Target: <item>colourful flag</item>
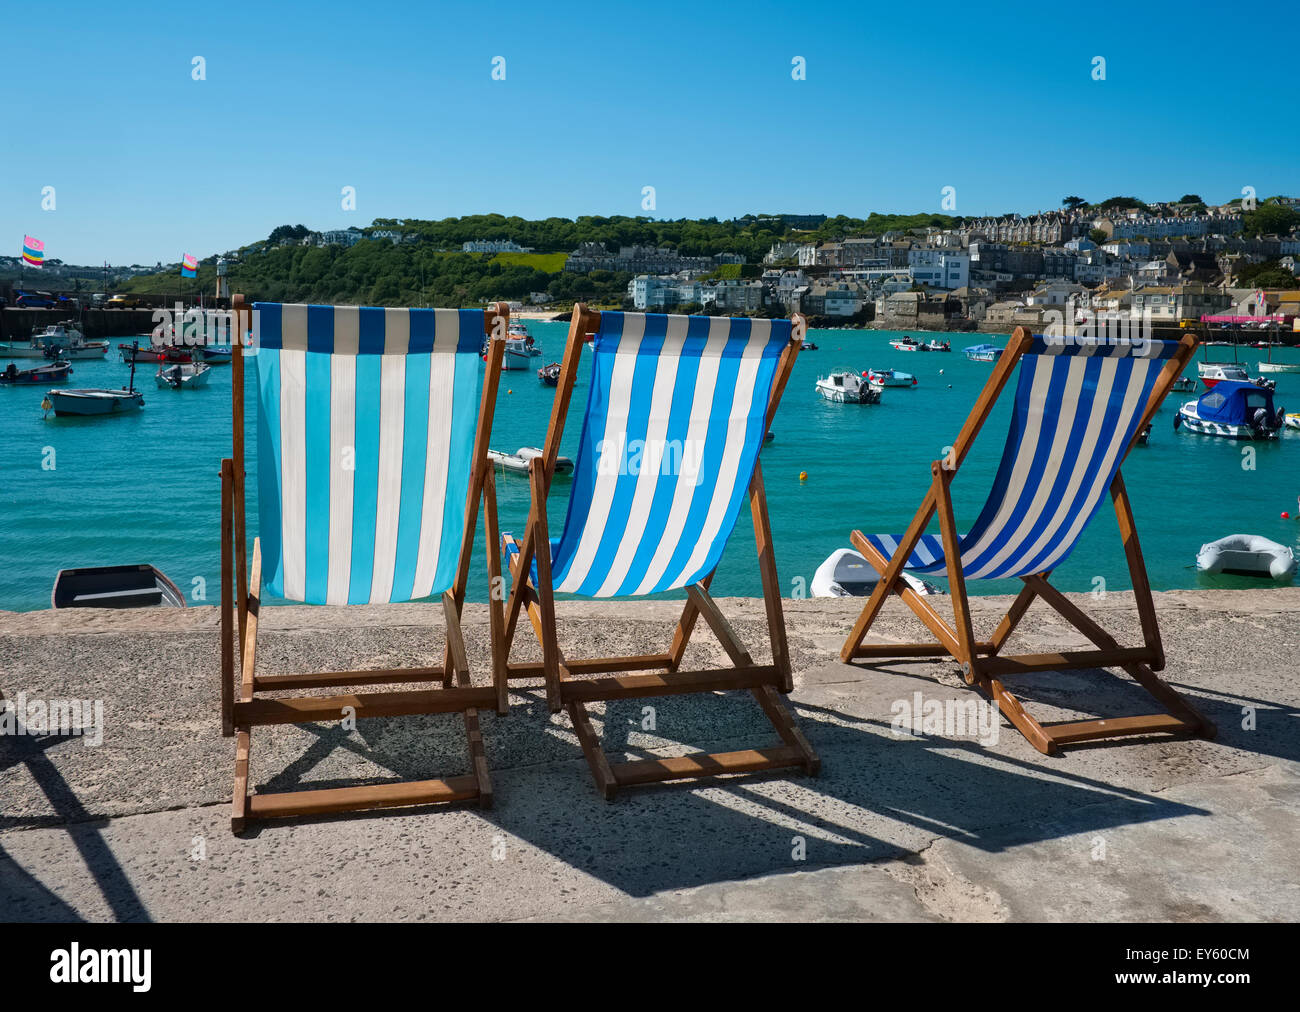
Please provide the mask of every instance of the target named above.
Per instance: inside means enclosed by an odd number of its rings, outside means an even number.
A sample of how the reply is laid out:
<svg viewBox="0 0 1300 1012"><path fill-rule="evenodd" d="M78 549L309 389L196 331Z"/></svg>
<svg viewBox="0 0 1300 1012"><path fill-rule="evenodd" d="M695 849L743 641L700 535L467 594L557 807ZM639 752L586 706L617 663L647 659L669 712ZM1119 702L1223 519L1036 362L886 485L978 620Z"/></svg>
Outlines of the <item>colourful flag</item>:
<svg viewBox="0 0 1300 1012"><path fill-rule="evenodd" d="M183 258L181 273L182 277L188 278L192 278L196 276L197 268L197 259L193 255L185 254Z"/></svg>
<svg viewBox="0 0 1300 1012"><path fill-rule="evenodd" d="M23 247L23 260L25 264L38 268L42 267L44 258L44 242L30 236L25 236Z"/></svg>

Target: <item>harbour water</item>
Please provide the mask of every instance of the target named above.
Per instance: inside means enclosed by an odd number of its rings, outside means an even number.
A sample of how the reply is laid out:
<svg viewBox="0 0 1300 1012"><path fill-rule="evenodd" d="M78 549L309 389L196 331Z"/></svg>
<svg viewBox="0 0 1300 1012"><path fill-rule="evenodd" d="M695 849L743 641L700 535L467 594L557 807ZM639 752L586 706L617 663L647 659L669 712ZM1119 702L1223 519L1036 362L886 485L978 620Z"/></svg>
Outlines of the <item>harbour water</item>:
<svg viewBox="0 0 1300 1012"><path fill-rule="evenodd" d="M0 611L48 608L54 576L60 568L147 562L166 572L194 604L219 600L219 462L230 453L230 368L218 366L205 390L155 389L151 363L136 368L147 406L132 415L94 419L42 418L42 388L0 386ZM965 360L963 345L1006 340L995 335L950 335L953 354L896 351L886 331L809 331L820 349L800 355L762 458L780 577L785 595L801 595L818 564L837 548L847 546L850 530L897 533L906 527L930 481L929 465L952 443L992 366ZM1245 443L1173 431L1175 406L1195 394L1173 394L1159 413L1149 446L1135 448L1124 468L1154 589L1268 586L1246 577L1198 575L1193 562L1199 545L1231 533L1258 534L1300 550L1300 523L1295 520L1300 483L1300 432L1286 432L1275 442ZM1112 512L1105 506L1054 579L1066 591L1121 590L1130 584ZM544 441L554 390L540 385L533 371L504 373L491 447L509 452ZM953 486L958 527L965 530L983 503L1003 445L1010 397L1004 397ZM901 369L918 376L916 388L887 389L879 406L829 404L815 395L815 380L826 372L870 367ZM756 595L761 593L748 510L743 510L713 584L717 595ZM68 387L126 385L129 367L119 361L115 341L106 362L76 361ZM526 479L505 473L498 480L502 529L521 531L529 506ZM527 324L545 353L539 364L559 359L568 327L562 323ZM575 454L587 388L585 373L579 380L562 453ZM1300 410L1300 374L1278 374L1277 404ZM567 484L560 478L549 506L552 531L558 534L567 501ZM486 597L481 530L470 586L471 600ZM1004 580L968 583L971 593L1008 593L1017 588ZM255 474L254 405L250 362L249 473ZM1264 353L1243 347L1237 354L1252 372ZM1274 360L1300 362L1298 351L1274 349ZM1210 347L1210 358L1232 357L1232 347ZM256 531L256 497L250 496L250 530Z"/></svg>

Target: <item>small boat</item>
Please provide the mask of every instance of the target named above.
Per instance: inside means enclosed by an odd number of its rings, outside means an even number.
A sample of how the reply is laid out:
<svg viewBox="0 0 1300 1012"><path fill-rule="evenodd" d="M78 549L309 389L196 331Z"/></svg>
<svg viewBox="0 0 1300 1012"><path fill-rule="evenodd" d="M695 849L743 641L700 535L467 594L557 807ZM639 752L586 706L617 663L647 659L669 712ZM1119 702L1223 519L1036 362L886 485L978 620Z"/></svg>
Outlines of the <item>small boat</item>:
<svg viewBox="0 0 1300 1012"><path fill-rule="evenodd" d="M802 351L817 351L819 346L815 342L805 341L802 345Z"/></svg>
<svg viewBox="0 0 1300 1012"><path fill-rule="evenodd" d="M118 343L121 361L125 364L129 364L133 362L163 362L166 358L167 348L163 346L139 347L138 344L130 345L123 343Z"/></svg>
<svg viewBox="0 0 1300 1012"><path fill-rule="evenodd" d="M233 352L230 348L216 347L205 347L200 349L202 360L210 365L226 365L231 364Z"/></svg>
<svg viewBox="0 0 1300 1012"><path fill-rule="evenodd" d="M100 608L128 608L154 606L186 607L184 596L173 582L151 564L65 569L57 574L51 594L51 606L56 609L81 607Z"/></svg>
<svg viewBox="0 0 1300 1012"><path fill-rule="evenodd" d="M9 359L16 359L29 358L42 359L46 358L44 348L36 344L21 344L13 342L0 343L0 358Z"/></svg>
<svg viewBox="0 0 1300 1012"><path fill-rule="evenodd" d="M879 404L883 388L871 382L867 376L850 371L844 371L817 378L816 391L826 400L839 403Z"/></svg>
<svg viewBox="0 0 1300 1012"><path fill-rule="evenodd" d="M1284 414L1284 426L1291 429L1300 430L1300 413L1293 413Z"/></svg>
<svg viewBox="0 0 1300 1012"><path fill-rule="evenodd" d="M73 416L93 416L125 413L137 410L144 406L143 394L134 389L135 364L132 360L129 387L120 389L89 388L66 390L48 390L42 402L42 409L46 412L53 410L56 417Z"/></svg>
<svg viewBox="0 0 1300 1012"><path fill-rule="evenodd" d="M1208 573L1229 573L1256 576L1268 576L1276 580L1290 580L1296 572L1297 562L1290 548L1260 536L1239 534L1228 536L1202 546L1197 555L1196 564L1198 571Z"/></svg>
<svg viewBox="0 0 1300 1012"><path fill-rule="evenodd" d="M765 434L763 442L766 444L773 442L775 437L773 431L769 430Z"/></svg>
<svg viewBox="0 0 1300 1012"><path fill-rule="evenodd" d="M1197 400L1183 404L1174 419L1175 430L1183 426L1191 432L1234 439L1255 440L1276 439L1283 425L1284 411L1274 408L1272 391L1261 388L1249 382L1219 379L1214 387L1201 395Z"/></svg>
<svg viewBox="0 0 1300 1012"><path fill-rule="evenodd" d="M1189 376L1183 376L1179 377L1175 382L1172 389L1176 392L1193 392L1196 388L1196 381Z"/></svg>
<svg viewBox="0 0 1300 1012"><path fill-rule="evenodd" d="M870 596L879 580L879 574L860 553L852 549L842 548L834 552L817 568L809 585L811 597L821 597ZM919 595L926 596L943 593L936 586L905 572L901 576L902 580Z"/></svg>
<svg viewBox="0 0 1300 1012"><path fill-rule="evenodd" d="M914 375L894 369L871 369L867 371L871 382L882 387L913 387L917 385L917 380Z"/></svg>
<svg viewBox="0 0 1300 1012"><path fill-rule="evenodd" d="M542 352L521 322L513 322L509 324L505 349L502 365L502 370L534 369L533 359L541 357Z"/></svg>
<svg viewBox="0 0 1300 1012"><path fill-rule="evenodd" d="M15 385L28 384L53 383L66 381L73 369L68 361L55 361L20 371L12 361L0 375L0 384L11 384Z"/></svg>
<svg viewBox="0 0 1300 1012"><path fill-rule="evenodd" d="M554 362L541 367L537 371L537 375L540 383L545 386L554 387L558 386L558 381L561 369L560 363Z"/></svg>
<svg viewBox="0 0 1300 1012"><path fill-rule="evenodd" d="M513 454L492 450L488 450L488 458L491 463L507 471L527 475L531 460L542 457L543 451L536 447L522 447ZM572 473L574 466L572 459L562 456L556 456L555 475L567 475Z"/></svg>
<svg viewBox="0 0 1300 1012"><path fill-rule="evenodd" d="M925 346L909 336L905 335L900 339L895 339L890 341L890 345L897 350L910 352L922 350L928 350Z"/></svg>
<svg viewBox="0 0 1300 1012"><path fill-rule="evenodd" d="M969 361L990 362L996 361L1001 354L1002 349L991 344L982 344L965 347L963 351Z"/></svg>
<svg viewBox="0 0 1300 1012"><path fill-rule="evenodd" d="M1148 445L1153 429L1154 422L1148 422L1138 432L1136 438L1136 445L1144 446Z"/></svg>
<svg viewBox="0 0 1300 1012"><path fill-rule="evenodd" d="M1199 378L1206 388L1211 389L1221 381L1250 382L1249 374L1244 367L1234 363L1215 363L1201 362L1197 364Z"/></svg>
<svg viewBox="0 0 1300 1012"><path fill-rule="evenodd" d="M1262 374L1300 373L1300 363L1274 363L1265 361L1261 361L1257 363L1258 371Z"/></svg>
<svg viewBox="0 0 1300 1012"><path fill-rule="evenodd" d="M184 389L195 389L207 384L212 367L204 363L160 364L160 366L155 376L157 386L161 388Z"/></svg>
<svg viewBox="0 0 1300 1012"><path fill-rule="evenodd" d="M47 326L41 333L33 335L32 346L40 346L44 357L53 359L68 360L102 359L106 356L109 346L108 341L96 342L87 342L80 331L69 324L60 323Z"/></svg>
<svg viewBox="0 0 1300 1012"><path fill-rule="evenodd" d="M951 347L950 342L945 341L941 342L937 340L933 340L923 344L921 350L940 352L951 352Z"/></svg>

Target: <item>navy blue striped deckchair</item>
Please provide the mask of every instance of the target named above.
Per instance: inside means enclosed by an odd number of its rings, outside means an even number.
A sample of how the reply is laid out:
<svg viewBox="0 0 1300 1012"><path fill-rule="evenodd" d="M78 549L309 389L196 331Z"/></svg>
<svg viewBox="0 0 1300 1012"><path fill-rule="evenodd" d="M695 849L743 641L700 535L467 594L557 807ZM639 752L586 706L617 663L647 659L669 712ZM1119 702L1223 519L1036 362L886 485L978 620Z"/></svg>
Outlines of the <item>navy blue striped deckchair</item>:
<svg viewBox="0 0 1300 1012"><path fill-rule="evenodd" d="M233 341L233 458L223 461L222 620L222 733L238 738L232 828L238 833L249 820L474 799L488 807L493 796L476 712L482 707L505 713L507 692L504 660L494 642L493 686L472 685L460 623L480 498L487 528L489 573L501 571L494 486L487 451L508 322L505 303L483 310L366 308L255 303L250 312L241 295L234 298L238 340ZM463 714L472 771L463 777L250 795L248 763L253 726L451 712ZM268 675L254 670L263 572L270 593L292 601L337 606L411 601L439 595L447 626L442 667ZM256 362L259 535L254 541L250 572L246 562L244 460L244 342ZM337 686L396 685L441 682L441 688L268 698L258 693ZM485 334L489 337L486 370L479 356ZM233 647L237 617L238 685Z"/></svg>
<svg viewBox="0 0 1300 1012"><path fill-rule="evenodd" d="M1049 755L1062 745L1102 738L1159 732L1213 735L1213 726L1153 673L1164 668L1164 655L1149 584L1120 467L1140 431L1147 425L1196 349L1195 336L1177 341L1037 337L1018 327L946 459L932 463L932 484L905 534L868 536L853 530L850 540L882 575L841 651L842 659L951 656L961 664L967 682L986 691L1035 747ZM1108 493L1112 499L1124 545L1144 639L1141 647L1123 646L1048 582L1049 574L1065 561ZM1120 666L1169 710L1169 714L1043 724L1031 717L1002 681L1005 676L1034 671L1108 667ZM1001 392L1018 368L1013 409L1004 451L986 502L967 534L957 534L949 487ZM1096 646L1096 650L1012 656L1000 652L1021 618L1036 598L1052 606ZM964 580L1019 578L1025 585L988 641L974 639ZM899 594L936 637L938 643L864 644L864 639L890 592ZM951 626L901 579L903 571L948 575L956 628ZM937 512L940 533L924 531Z"/></svg>
<svg viewBox="0 0 1300 1012"><path fill-rule="evenodd" d="M779 696L792 690L792 678L758 454L803 339L804 320L758 320L592 311L575 306L545 448L531 465L532 505L522 542L507 534L502 538L513 584L504 619L508 652L521 610L526 610L542 647L543 662L509 664L511 677L544 677L551 712L567 709L601 792L611 799L619 786L795 766L815 774L820 763ZM589 702L719 690L750 689L784 741L780 747L611 764L603 752L585 707ZM594 597L635 596L683 588L689 596L669 651L657 654L580 660L565 658L556 636L554 592ZM708 594L708 586L746 496L750 502L771 641L772 663L757 665ZM564 527L558 540L548 538L545 506L584 343L594 338L592 376ZM681 662L696 621L702 615L735 667L683 672Z"/></svg>

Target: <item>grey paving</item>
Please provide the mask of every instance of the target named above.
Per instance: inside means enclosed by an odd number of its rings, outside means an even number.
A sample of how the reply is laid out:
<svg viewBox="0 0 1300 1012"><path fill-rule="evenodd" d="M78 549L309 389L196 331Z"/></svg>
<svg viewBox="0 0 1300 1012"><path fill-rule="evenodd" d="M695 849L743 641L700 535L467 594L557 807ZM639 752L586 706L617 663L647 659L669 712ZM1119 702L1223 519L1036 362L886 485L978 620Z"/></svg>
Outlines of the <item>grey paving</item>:
<svg viewBox="0 0 1300 1012"><path fill-rule="evenodd" d="M482 718L498 802L491 812L463 806L264 824L238 839L228 829L233 745L218 733L216 611L0 613L0 688L8 698L102 700L105 736L98 747L64 735L0 735L0 920L91 920L1294 920L1300 913L1300 876L1291 851L1300 811L1299 589L1157 594L1169 665L1166 672L1221 728L1217 741L1150 739L1080 747L1048 759L1001 721L994 738L895 732L891 715L906 702L975 699L951 663L923 661L845 667L836 656L859 601L787 601L796 684L791 703L823 761L822 776L773 775L632 790L610 805L597 797L567 717L549 715L536 688L520 688L508 718ZM254 736L253 781L262 790L466 772L463 733L455 716L365 721L351 734L332 724L259 730ZM258 669L271 672L441 663L441 609L414 605L347 609L273 608L264 612ZM742 693L655 699L651 731L640 701L594 709L609 752L644 757L770 743L773 734L752 701ZM561 604L561 633L570 656L663 649L680 604ZM1155 710L1133 683L1100 671L1019 679L1022 695L1043 720ZM1084 645L1052 612L1034 609L1016 637L1023 649ZM1077 599L1123 639L1139 636L1130 594ZM734 598L721 604L757 657L767 652L762 602ZM487 672L487 615L471 605L465 631L476 678ZM876 630L887 638L920 638L920 627L893 604ZM701 625L688 663L726 664L722 650ZM1007 599L976 600L976 621L991 622ZM522 636L516 656L537 655Z"/></svg>

